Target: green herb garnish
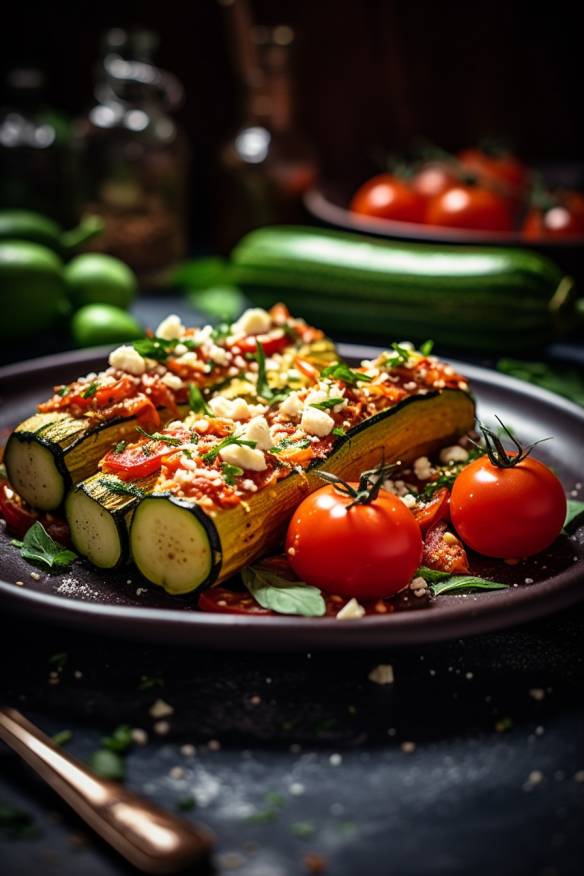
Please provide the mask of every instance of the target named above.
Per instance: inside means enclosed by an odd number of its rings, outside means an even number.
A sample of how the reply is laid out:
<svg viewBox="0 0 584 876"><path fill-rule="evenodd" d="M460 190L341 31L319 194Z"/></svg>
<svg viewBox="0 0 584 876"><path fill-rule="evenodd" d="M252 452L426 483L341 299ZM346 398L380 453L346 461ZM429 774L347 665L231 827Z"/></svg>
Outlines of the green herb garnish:
<svg viewBox="0 0 584 876"><path fill-rule="evenodd" d="M296 440L290 437L286 437L277 444L270 448L269 452L276 455L287 449L296 450L304 449L310 446L312 442L307 438Z"/></svg>
<svg viewBox="0 0 584 876"><path fill-rule="evenodd" d="M419 349L421 354L425 356L429 356L433 350L434 344L434 340L427 340L421 344Z"/></svg>
<svg viewBox="0 0 584 876"><path fill-rule="evenodd" d="M430 587L434 596L450 592L470 592L484 590L495 590L508 589L509 585L470 575L452 575L451 573L432 569L423 566L417 569L414 577L422 577Z"/></svg>
<svg viewBox="0 0 584 876"><path fill-rule="evenodd" d="M165 435L159 432L149 433L140 426L136 426L136 431L137 431L149 439L156 442L161 442L176 447L180 446L183 442L183 440L172 436Z"/></svg>
<svg viewBox="0 0 584 876"><path fill-rule="evenodd" d="M401 365L404 365L409 361L411 350L396 343L392 343L392 348L394 351L394 355L390 357L386 360L385 365L391 367L397 367Z"/></svg>
<svg viewBox="0 0 584 876"><path fill-rule="evenodd" d="M103 476L105 477L100 478L100 484L111 492L117 495L127 495L137 498L141 498L145 495L144 491L132 483L128 483L116 478Z"/></svg>
<svg viewBox="0 0 584 876"><path fill-rule="evenodd" d="M292 823L290 829L293 835L301 839L309 839L313 837L316 831L315 826L311 822L305 821Z"/></svg>
<svg viewBox="0 0 584 876"><path fill-rule="evenodd" d="M122 781L125 777L125 764L123 758L116 752L106 749L98 749L91 757L89 762L91 769L98 775L104 778L116 781Z"/></svg>
<svg viewBox="0 0 584 876"><path fill-rule="evenodd" d="M52 736L52 742L56 745L60 747L67 744L71 740L73 735L72 731L68 730L63 730L58 732Z"/></svg>
<svg viewBox="0 0 584 876"><path fill-rule="evenodd" d="M324 411L333 409L336 406L343 403L344 399L340 397L326 399L322 402L310 404L310 407L316 408Z"/></svg>
<svg viewBox="0 0 584 876"><path fill-rule="evenodd" d="M567 504L567 509L566 518L564 522L564 530L571 529L574 524L578 523L580 518L584 515L584 502L572 499L568 499Z"/></svg>
<svg viewBox="0 0 584 876"><path fill-rule="evenodd" d="M55 390L55 393L60 396L63 397L68 394L68 386L64 385Z"/></svg>
<svg viewBox="0 0 584 876"><path fill-rule="evenodd" d="M82 398L89 398L96 394L98 387L98 383L93 381L82 394Z"/></svg>
<svg viewBox="0 0 584 876"><path fill-rule="evenodd" d="M182 338L172 339L166 339L155 336L140 339L133 342L133 348L144 358L149 358L159 362L164 362L179 344L185 346L188 350L192 350L200 346L199 342L193 339Z"/></svg>
<svg viewBox="0 0 584 876"><path fill-rule="evenodd" d="M321 378L328 378L338 380L348 385L357 385L358 382L369 382L373 379L366 374L353 370L345 363L341 362L337 362L325 368L321 373Z"/></svg>
<svg viewBox="0 0 584 876"><path fill-rule="evenodd" d="M128 750L133 744L132 731L129 726L124 724L117 727L110 736L102 738L102 745L105 750L122 753Z"/></svg>
<svg viewBox="0 0 584 876"><path fill-rule="evenodd" d="M225 482L232 487L235 483L235 478L241 476L244 472L244 470L238 466L237 466L224 462L222 464L222 471Z"/></svg>
<svg viewBox="0 0 584 876"><path fill-rule="evenodd" d="M50 569L62 569L67 567L78 558L77 554L52 539L41 523L37 521L28 530L22 541L13 540L13 544L19 547L23 558L46 566Z"/></svg>
<svg viewBox="0 0 584 876"><path fill-rule="evenodd" d="M256 392L258 396L265 399L271 406L283 400L288 394L288 389L277 390L273 390L269 385L266 372L266 359L264 349L262 343L256 339L256 354L252 357L258 361L258 376L256 386Z"/></svg>
<svg viewBox="0 0 584 876"><path fill-rule="evenodd" d="M332 434L338 437L343 437L347 434L345 430L340 427L336 427L332 429Z"/></svg>
<svg viewBox="0 0 584 876"><path fill-rule="evenodd" d="M199 387L192 383L189 383L188 388L188 401L190 409L194 412L197 413L201 412L206 415L211 417L215 416L205 400Z"/></svg>
<svg viewBox="0 0 584 876"><path fill-rule="evenodd" d="M127 445L127 443L125 440L121 440L121 441L117 443L114 449L114 453L119 454L123 452Z"/></svg>
<svg viewBox="0 0 584 876"><path fill-rule="evenodd" d="M222 449L230 445L246 446L252 448L256 448L256 442L251 440L246 440L233 435L229 435L209 451L202 456L202 459L207 462L213 462L216 458Z"/></svg>
<svg viewBox="0 0 584 876"><path fill-rule="evenodd" d="M261 566L250 566L241 571L243 582L250 593L262 608L269 609L281 614L298 615L308 617L320 617L324 615L326 610L325 603L320 591L315 587L296 581L290 581Z"/></svg>

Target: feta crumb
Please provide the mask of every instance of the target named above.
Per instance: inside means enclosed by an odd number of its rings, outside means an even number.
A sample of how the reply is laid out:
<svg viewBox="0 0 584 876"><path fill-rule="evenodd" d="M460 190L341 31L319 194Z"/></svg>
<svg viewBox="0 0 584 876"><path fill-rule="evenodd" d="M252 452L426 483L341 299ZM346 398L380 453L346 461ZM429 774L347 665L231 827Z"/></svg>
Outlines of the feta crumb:
<svg viewBox="0 0 584 876"><path fill-rule="evenodd" d="M241 482L240 488L247 492L257 492L258 488L256 483L250 479L246 479Z"/></svg>
<svg viewBox="0 0 584 876"><path fill-rule="evenodd" d="M221 417L236 420L246 420L250 418L252 414L252 410L246 400L240 397L230 400L221 396L217 396L210 399L208 403L215 417Z"/></svg>
<svg viewBox="0 0 584 876"><path fill-rule="evenodd" d="M330 764L334 766L339 766L342 762L342 757L339 753L335 753L331 755L330 754L329 760Z"/></svg>
<svg viewBox="0 0 584 876"><path fill-rule="evenodd" d="M416 576L411 582L409 586L412 590L416 591L421 590L423 591L429 588L426 581L422 576Z"/></svg>
<svg viewBox="0 0 584 876"><path fill-rule="evenodd" d="M330 434L335 424L335 420L325 412L315 408L306 408L302 414L301 423L303 430L309 434L324 437Z"/></svg>
<svg viewBox="0 0 584 876"><path fill-rule="evenodd" d="M167 340L171 340L180 338L184 332L184 327L178 315L174 314L170 314L160 323L155 332L156 336Z"/></svg>
<svg viewBox="0 0 584 876"><path fill-rule="evenodd" d="M180 749L181 754L186 757L192 757L195 753L195 747L191 744L183 744Z"/></svg>
<svg viewBox="0 0 584 876"><path fill-rule="evenodd" d="M145 746L148 742L148 736L145 730L138 728L133 728L131 732L131 737L134 743L141 746Z"/></svg>
<svg viewBox="0 0 584 876"><path fill-rule="evenodd" d="M414 381L409 381L403 385L404 390L410 392L414 391L417 387L417 383Z"/></svg>
<svg viewBox="0 0 584 876"><path fill-rule="evenodd" d="M365 615L365 610L363 606L359 604L355 598L352 598L336 615L336 619L343 620L359 619Z"/></svg>
<svg viewBox="0 0 584 876"><path fill-rule="evenodd" d="M244 435L246 440L256 441L256 448L260 450L269 450L273 445L273 443L268 424L264 416L256 416L250 420L245 429Z"/></svg>
<svg viewBox="0 0 584 876"><path fill-rule="evenodd" d="M305 789L304 785L298 782L295 782L290 785L289 789L289 793L293 796L299 796L303 794Z"/></svg>
<svg viewBox="0 0 584 876"><path fill-rule="evenodd" d="M225 447L220 451L220 456L224 461L248 470L255 471L262 471L266 470L267 466L264 454L261 450L245 446L241 446L232 444Z"/></svg>
<svg viewBox="0 0 584 876"><path fill-rule="evenodd" d="M152 717L157 718L161 718L166 717L174 713L174 708L167 703L161 699L157 699L149 709L149 713Z"/></svg>
<svg viewBox="0 0 584 876"><path fill-rule="evenodd" d="M427 480L433 475L433 470L429 460L427 457L423 456L416 459L414 463L414 473L419 480Z"/></svg>
<svg viewBox="0 0 584 876"><path fill-rule="evenodd" d="M543 689L535 688L529 690L529 696L533 699L537 701L542 701L545 697L545 692Z"/></svg>
<svg viewBox="0 0 584 876"><path fill-rule="evenodd" d="M401 745L401 750L405 753L413 753L415 750L416 746L414 742L410 741L404 741Z"/></svg>
<svg viewBox="0 0 584 876"><path fill-rule="evenodd" d="M229 365L230 357L226 350L219 346L213 344L209 349L209 357L214 363L223 366Z"/></svg>
<svg viewBox="0 0 584 876"><path fill-rule="evenodd" d="M416 504L416 498L413 494L409 493L405 495L400 497L399 497L404 505L408 508L413 508Z"/></svg>
<svg viewBox="0 0 584 876"><path fill-rule="evenodd" d="M179 780L183 778L185 774L185 771L183 767L178 765L171 768L169 772L169 777L174 780Z"/></svg>
<svg viewBox="0 0 584 876"><path fill-rule="evenodd" d="M159 720L154 725L154 732L158 735L166 735L170 730L170 726L169 722L164 720Z"/></svg>
<svg viewBox="0 0 584 876"><path fill-rule="evenodd" d="M454 445L441 449L439 456L440 462L444 464L448 464L451 462L463 462L467 460L469 456L468 451L459 445Z"/></svg>
<svg viewBox="0 0 584 876"><path fill-rule="evenodd" d="M289 419L293 419L300 415L303 409L303 403L300 399L297 392L292 392L284 399L279 408L279 413Z"/></svg>
<svg viewBox="0 0 584 876"><path fill-rule="evenodd" d="M394 674L392 665L388 664L380 664L373 668L368 675L368 679L372 682L381 685L394 684Z"/></svg>
<svg viewBox="0 0 584 876"><path fill-rule="evenodd" d="M183 382L180 377L170 372L168 372L161 378L161 382L165 384L168 387L173 390L179 390L184 386Z"/></svg>
<svg viewBox="0 0 584 876"><path fill-rule="evenodd" d="M112 367L133 375L139 376L145 373L146 369L146 363L143 357L130 345L122 345L110 353L108 361Z"/></svg>
<svg viewBox="0 0 584 876"><path fill-rule="evenodd" d="M232 329L234 334L256 335L265 333L269 331L272 325L272 320L270 314L263 309L259 308L250 308L242 314L238 320L233 324Z"/></svg>

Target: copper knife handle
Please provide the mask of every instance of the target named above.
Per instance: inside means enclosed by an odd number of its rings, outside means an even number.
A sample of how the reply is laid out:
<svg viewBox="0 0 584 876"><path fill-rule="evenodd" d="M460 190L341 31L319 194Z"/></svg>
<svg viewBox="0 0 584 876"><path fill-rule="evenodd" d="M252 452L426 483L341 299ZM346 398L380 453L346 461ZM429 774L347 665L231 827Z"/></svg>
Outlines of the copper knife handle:
<svg viewBox="0 0 584 876"><path fill-rule="evenodd" d="M165 811L125 789L117 783L99 778L80 762L64 753L44 734L14 708L0 708L0 738L29 764L72 808L88 825L135 867L147 873L158 874L170 874L206 861L214 841L212 834L206 829Z"/></svg>

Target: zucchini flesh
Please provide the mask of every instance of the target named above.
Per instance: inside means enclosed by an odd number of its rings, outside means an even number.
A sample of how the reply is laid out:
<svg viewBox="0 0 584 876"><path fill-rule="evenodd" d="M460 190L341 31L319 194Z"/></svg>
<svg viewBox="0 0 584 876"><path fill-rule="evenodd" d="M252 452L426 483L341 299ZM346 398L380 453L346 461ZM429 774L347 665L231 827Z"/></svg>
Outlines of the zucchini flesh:
<svg viewBox="0 0 584 876"><path fill-rule="evenodd" d="M191 591L204 582L211 581L217 573L217 561L216 542L204 516L197 513L198 509L171 497L151 496L141 501L135 513L131 534L132 554L140 558L139 570L152 582L161 586L171 595L180 595Z"/></svg>
<svg viewBox="0 0 584 876"><path fill-rule="evenodd" d="M391 325L391 334L419 341L430 334L435 340L453 346L492 349L533 347L549 341L556 332L571 329L576 306L574 284L553 262L533 251L491 247L458 247L442 245L389 243L358 235L312 229L279 227L261 229L248 234L232 252L234 279L257 305L266 306L281 296L313 322L318 321L326 331L364 331L370 336L384 334Z"/></svg>
<svg viewBox="0 0 584 876"><path fill-rule="evenodd" d="M159 494L141 501L132 519L130 538L133 559L143 576L173 593L184 593L217 583L232 575L277 545L294 510L306 495L322 486L323 482L316 473L320 468L350 480L357 480L361 472L378 464L382 455L387 463L399 460L408 462L434 451L470 430L475 420L474 402L469 394L460 390L447 389L422 396L413 396L359 424L347 433L326 459L310 466L307 471L293 473L274 485L260 490L234 508L207 513L198 504ZM192 514L196 536L189 532L190 541L181 541L180 532L185 532L185 525L175 529L177 517L171 510L178 504L185 514ZM201 538L207 538L209 557L216 553L216 560L209 568L200 562ZM155 512L143 513L144 507L151 508L156 503ZM169 553L176 554L170 562Z"/></svg>

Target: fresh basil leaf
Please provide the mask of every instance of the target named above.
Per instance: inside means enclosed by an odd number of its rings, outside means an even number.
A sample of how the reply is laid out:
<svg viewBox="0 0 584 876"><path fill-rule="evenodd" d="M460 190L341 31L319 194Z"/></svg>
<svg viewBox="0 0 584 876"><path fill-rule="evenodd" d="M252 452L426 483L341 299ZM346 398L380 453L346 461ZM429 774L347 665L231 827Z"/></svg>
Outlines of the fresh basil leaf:
<svg viewBox="0 0 584 876"><path fill-rule="evenodd" d="M63 385L61 386L55 390L55 394L59 395L60 397L64 397L68 392L68 387L67 385Z"/></svg>
<svg viewBox="0 0 584 876"><path fill-rule="evenodd" d="M143 490L131 483L120 480L113 477L106 477L104 476L99 479L100 484L111 492L117 495L126 495L138 498L142 498L145 494Z"/></svg>
<svg viewBox="0 0 584 876"><path fill-rule="evenodd" d="M266 400L271 405L278 403L284 399L289 393L288 389L274 390L269 386L266 371L266 358L262 343L256 339L256 353L251 355L258 363L258 376L256 386L256 392L258 396Z"/></svg>
<svg viewBox="0 0 584 876"><path fill-rule="evenodd" d="M579 522L579 518L584 514L584 501L569 499L567 501L567 511L566 518L564 522L564 530L571 528L575 524Z"/></svg>
<svg viewBox="0 0 584 876"><path fill-rule="evenodd" d="M363 373L352 370L346 363L338 362L324 368L321 374L322 378L336 379L348 385L355 385L359 382L370 382L373 378Z"/></svg>
<svg viewBox="0 0 584 876"><path fill-rule="evenodd" d="M63 568L70 566L72 562L78 558L77 554L67 549L62 545L54 541L46 531L41 523L36 521L29 529L24 537L20 549L22 558L46 565L50 570L56 567Z"/></svg>
<svg viewBox="0 0 584 876"><path fill-rule="evenodd" d="M189 383L188 388L188 402L191 410L196 413L200 412L208 416L212 417L214 416L212 411L205 400L199 387L192 383Z"/></svg>
<svg viewBox="0 0 584 876"><path fill-rule="evenodd" d="M448 579L452 577L451 573L432 569L428 567L422 566L416 570L414 577L423 577L428 584L430 584Z"/></svg>
<svg viewBox="0 0 584 876"><path fill-rule="evenodd" d="M289 581L271 571L262 568L258 566L252 566L242 570L242 579L249 592L262 607L282 614L297 615L308 617L320 617L324 615L326 610L324 599L317 588L299 581Z"/></svg>
<svg viewBox="0 0 584 876"><path fill-rule="evenodd" d="M207 462L213 462L221 450L226 447L233 444L240 446L247 446L252 448L256 447L256 441L242 439L234 435L229 435L209 451L202 456L202 459Z"/></svg>
<svg viewBox="0 0 584 876"><path fill-rule="evenodd" d="M310 404L310 407L316 408L324 411L332 409L336 406L343 403L344 399L340 397L335 398L330 398L323 401L324 402Z"/></svg>
<svg viewBox="0 0 584 876"><path fill-rule="evenodd" d="M225 482L232 487L235 483L235 478L239 476L243 475L244 471L241 467L237 466L224 462L222 464L222 471Z"/></svg>
<svg viewBox="0 0 584 876"><path fill-rule="evenodd" d="M508 589L509 585L500 582L496 582L473 576L457 575L459 576L451 576L439 581L430 584L433 595L436 596L446 593L455 593L481 591L488 591Z"/></svg>
<svg viewBox="0 0 584 876"><path fill-rule="evenodd" d="M142 357L151 359L161 362L166 360L170 352L178 342L175 338L170 340L153 336L136 340L132 342L133 347Z"/></svg>

